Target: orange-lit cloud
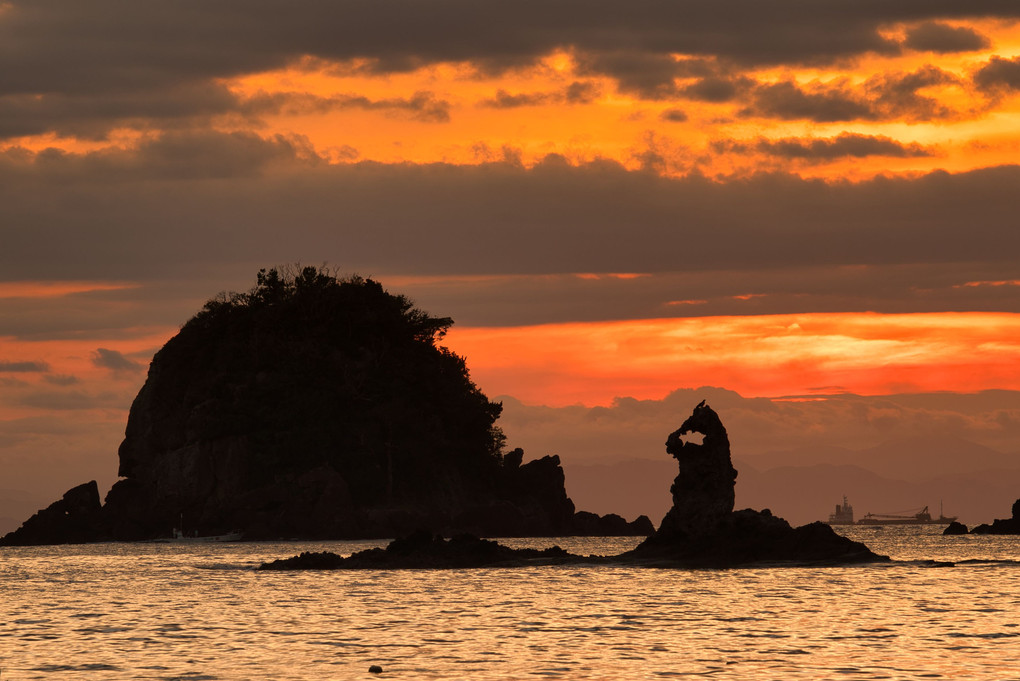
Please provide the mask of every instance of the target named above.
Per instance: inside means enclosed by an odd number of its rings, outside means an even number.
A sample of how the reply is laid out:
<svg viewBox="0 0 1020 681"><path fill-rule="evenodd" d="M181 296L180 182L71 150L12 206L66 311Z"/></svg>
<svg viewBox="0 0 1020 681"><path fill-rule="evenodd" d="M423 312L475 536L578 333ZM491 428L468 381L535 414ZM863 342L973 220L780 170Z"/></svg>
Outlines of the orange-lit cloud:
<svg viewBox="0 0 1020 681"><path fill-rule="evenodd" d="M453 328L447 338L448 346L467 357L474 379L489 393L509 394L531 404L608 404L618 396L657 400L675 389L722 384L746 396L785 396L837 391L864 394L941 391L971 392L991 388L1020 390L1020 314L945 313L900 315L830 314L724 317L555 325L525 328Z"/></svg>

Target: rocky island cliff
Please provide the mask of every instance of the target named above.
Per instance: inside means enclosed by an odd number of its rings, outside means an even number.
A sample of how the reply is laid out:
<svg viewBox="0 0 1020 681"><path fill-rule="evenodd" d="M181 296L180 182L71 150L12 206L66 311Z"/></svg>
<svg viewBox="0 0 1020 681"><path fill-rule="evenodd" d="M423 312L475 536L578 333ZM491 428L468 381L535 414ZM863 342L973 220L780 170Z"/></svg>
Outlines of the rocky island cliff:
<svg viewBox="0 0 1020 681"><path fill-rule="evenodd" d="M556 455L524 463L521 449L505 452L505 438L496 424L502 405L490 401L471 380L464 359L439 344L453 320L428 314L369 278L338 278L319 268L307 267L291 276L274 269L260 271L255 287L245 293L222 294L209 302L154 356L144 385L132 404L119 457L119 479L100 506L94 482L79 486L0 540L4 545L148 539L169 535L173 527L204 535L240 530L247 539L394 537L425 526L447 534L469 532L486 536L541 536L575 534L648 534L654 529L646 517L629 524L618 516L577 513L565 491L563 470Z"/></svg>

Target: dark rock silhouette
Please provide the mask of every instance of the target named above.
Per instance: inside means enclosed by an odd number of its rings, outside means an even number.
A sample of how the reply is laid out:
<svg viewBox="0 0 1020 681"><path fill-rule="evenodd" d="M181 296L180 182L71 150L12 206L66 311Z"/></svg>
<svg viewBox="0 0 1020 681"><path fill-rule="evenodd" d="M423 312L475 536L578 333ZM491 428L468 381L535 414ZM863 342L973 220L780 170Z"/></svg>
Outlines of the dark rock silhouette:
<svg viewBox="0 0 1020 681"><path fill-rule="evenodd" d="M633 521L628 522L623 517L612 513L601 516L593 513L583 511L575 513L573 523L574 534L581 536L649 536L656 530L648 516L642 515Z"/></svg>
<svg viewBox="0 0 1020 681"><path fill-rule="evenodd" d="M474 386L463 359L438 344L453 321L427 314L368 278L339 279L312 266L290 276L275 269L260 271L255 287L246 293L224 294L210 301L153 357L145 383L132 404L119 454L119 476L100 510L71 514L46 511L0 543L36 544L71 541L140 540L166 536L176 527L206 536L241 529L246 539L394 537L424 526L449 534L469 532L490 536L575 535L575 509L564 488L564 473L556 455L524 463L522 449L503 454L504 436L495 423L502 409ZM585 515L577 523L588 528L593 521ZM617 527L612 517L602 525Z"/></svg>
<svg viewBox="0 0 1020 681"><path fill-rule="evenodd" d="M31 540L37 537L46 537L51 544L80 543L92 540L96 527L100 520L101 505L97 482L93 480L89 482L75 487L65 493L60 500L53 503L45 509L39 511L23 523L21 527L4 537L4 543L12 545L31 544L38 543Z"/></svg>
<svg viewBox="0 0 1020 681"><path fill-rule="evenodd" d="M621 559L697 566L720 567L766 562L793 563L841 563L889 560L872 552L864 545L837 534L826 524L819 522L793 528L784 519L774 516L767 510L758 511L747 509L733 512L736 472L731 463L728 436L717 414L703 402L696 406L691 416L666 440L667 451L677 459L679 472L671 488L673 503L656 532ZM700 445L683 437L700 433L703 437Z"/></svg>
<svg viewBox="0 0 1020 681"><path fill-rule="evenodd" d="M1012 517L1007 519L996 519L990 524L981 524L971 530L971 534L1020 535L1020 499L1017 499L1012 506Z"/></svg>
<svg viewBox="0 0 1020 681"><path fill-rule="evenodd" d="M517 567L527 565L543 565L575 563L583 559L556 547L541 550L531 549L513 549L492 541L465 534L446 539L427 530L419 530L409 535L392 541L387 547L364 550L345 558L329 552L314 553L306 552L292 558L276 560L259 566L260 570L333 569L455 569L489 567Z"/></svg>
<svg viewBox="0 0 1020 681"><path fill-rule="evenodd" d="M952 521L943 531L942 535L960 535L969 533L968 532L967 526L957 521Z"/></svg>
<svg viewBox="0 0 1020 681"><path fill-rule="evenodd" d="M673 501L673 505L661 522L658 534L664 537L680 536L691 537L713 533L718 526L733 510L735 495L734 489L737 472L732 465L728 436L717 414L702 401L678 429L669 435L666 444L667 452L677 460L679 471L670 489ZM693 434L701 434L703 438L701 444L683 439Z"/></svg>
<svg viewBox="0 0 1020 681"><path fill-rule="evenodd" d="M579 557L556 548L537 553L521 552L473 538L458 538L447 542L427 531L392 543L385 549L372 549L344 558L310 554L262 565L262 569L331 569L512 566L541 560L553 565L583 562L650 567L731 567L765 564L798 565L841 564L886 561L890 558L876 554L864 545L835 533L829 525L817 522L795 528L766 510L733 510L735 471L732 466L726 432L715 412L703 402L667 442L667 449L678 461L679 473L671 488L675 502L658 530L633 550L613 557ZM683 443L679 438L695 431L703 436L702 444Z"/></svg>

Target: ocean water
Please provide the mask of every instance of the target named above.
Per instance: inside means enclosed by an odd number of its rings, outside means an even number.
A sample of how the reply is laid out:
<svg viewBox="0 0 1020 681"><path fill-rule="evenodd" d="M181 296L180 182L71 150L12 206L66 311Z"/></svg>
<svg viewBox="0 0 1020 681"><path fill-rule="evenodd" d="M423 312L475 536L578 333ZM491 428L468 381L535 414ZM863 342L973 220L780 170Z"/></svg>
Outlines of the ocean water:
<svg viewBox="0 0 1020 681"><path fill-rule="evenodd" d="M846 528L845 532L898 560L879 566L713 570L643 569L597 566L439 571L255 572L257 564L310 549L350 553L380 542L250 543L215 545L123 544L0 549L0 680L53 679L298 680L380 678L419 679L665 679L1020 679L1020 537L942 537L934 527ZM628 549L638 540L627 538L505 540L513 546L560 545L575 553L608 555ZM371 664L383 667L382 675L369 674Z"/></svg>

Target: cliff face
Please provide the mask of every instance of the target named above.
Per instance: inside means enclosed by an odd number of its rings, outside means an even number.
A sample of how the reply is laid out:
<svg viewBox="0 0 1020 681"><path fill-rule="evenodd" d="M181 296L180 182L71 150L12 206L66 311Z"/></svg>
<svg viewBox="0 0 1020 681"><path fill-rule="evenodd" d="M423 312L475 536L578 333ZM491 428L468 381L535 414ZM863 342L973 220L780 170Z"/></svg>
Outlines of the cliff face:
<svg viewBox="0 0 1020 681"><path fill-rule="evenodd" d="M119 455L119 476L90 531L23 533L11 542L38 543L107 539L134 540L168 536L173 528L204 535L241 529L247 538L333 538L392 537L426 526L442 533L469 531L488 535L571 534L575 510L565 492L559 458L547 457L524 464L520 449L503 456L504 437L495 424L502 406L489 401L471 381L463 359L438 344L452 321L426 314L370 279L339 280L312 267L290 278L274 270L260 272L256 287L247 293L224 295L211 301L153 357L146 382L132 405ZM635 532L652 530L647 520Z"/></svg>

